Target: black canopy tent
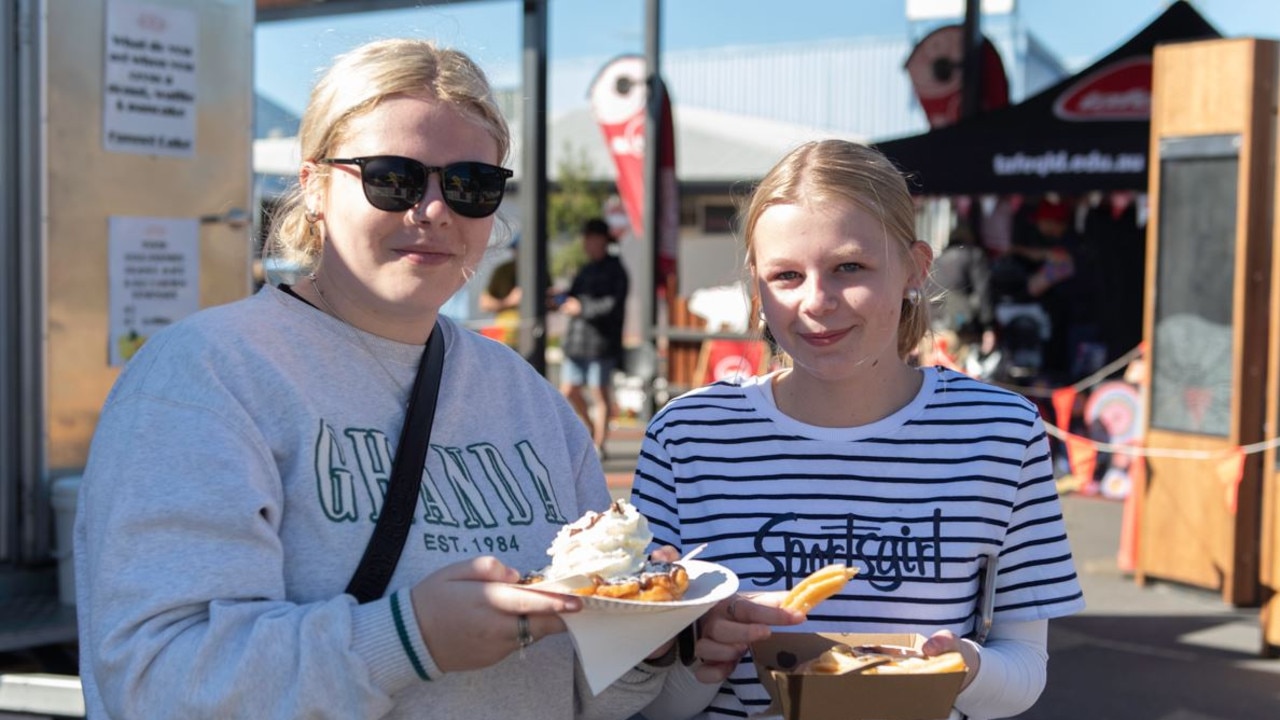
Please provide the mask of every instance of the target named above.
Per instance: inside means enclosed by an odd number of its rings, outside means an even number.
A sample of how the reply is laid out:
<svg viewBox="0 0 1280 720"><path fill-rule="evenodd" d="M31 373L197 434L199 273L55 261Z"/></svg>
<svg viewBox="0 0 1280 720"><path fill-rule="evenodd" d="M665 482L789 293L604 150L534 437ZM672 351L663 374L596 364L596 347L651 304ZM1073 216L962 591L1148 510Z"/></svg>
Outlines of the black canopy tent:
<svg viewBox="0 0 1280 720"><path fill-rule="evenodd" d="M928 195L1083 193L1098 190L1145 190L1147 186L1147 161L1149 137L1151 55L1156 44L1182 40L1220 37L1220 33L1187 2L1179 0L1122 46L1085 69L1021 103L967 118L957 123L919 135L878 143L877 147L911 177L913 193Z"/></svg>

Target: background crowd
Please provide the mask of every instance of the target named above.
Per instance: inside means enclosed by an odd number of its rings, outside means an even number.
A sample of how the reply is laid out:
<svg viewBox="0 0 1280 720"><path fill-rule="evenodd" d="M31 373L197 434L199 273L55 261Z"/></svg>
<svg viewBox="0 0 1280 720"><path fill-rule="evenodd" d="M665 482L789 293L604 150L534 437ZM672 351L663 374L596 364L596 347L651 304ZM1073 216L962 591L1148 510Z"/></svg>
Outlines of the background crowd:
<svg viewBox="0 0 1280 720"><path fill-rule="evenodd" d="M942 349L964 370L985 379L1023 385L1062 386L1077 381L1130 351L1141 341L1145 266L1145 219L1139 198L1130 192L1081 198L1008 196L989 202L959 202L958 224L936 262L933 275L934 329Z"/></svg>

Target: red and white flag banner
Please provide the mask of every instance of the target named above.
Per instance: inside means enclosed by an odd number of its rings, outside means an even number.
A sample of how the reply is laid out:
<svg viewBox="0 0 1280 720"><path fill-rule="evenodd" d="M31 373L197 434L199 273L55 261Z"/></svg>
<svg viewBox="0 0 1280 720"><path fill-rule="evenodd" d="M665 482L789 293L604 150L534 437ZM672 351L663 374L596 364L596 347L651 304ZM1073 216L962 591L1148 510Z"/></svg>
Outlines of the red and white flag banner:
<svg viewBox="0 0 1280 720"><path fill-rule="evenodd" d="M954 24L937 28L919 41L905 63L905 67L918 99L932 130L954 124L960 119L963 90L964 34L962 25ZM985 112L1007 106L1009 102L1008 81L1002 60L993 43L984 37L982 41L980 62L981 86L980 109Z"/></svg>
<svg viewBox="0 0 1280 720"><path fill-rule="evenodd" d="M638 237L644 236L644 171L647 93L645 58L638 55L623 55L609 62L597 75L590 87L591 106L615 165L618 191L634 234ZM679 222L679 199L675 168L675 142L670 96L663 92L659 156L659 188L660 192L657 265L655 269L655 286L658 292L675 291Z"/></svg>

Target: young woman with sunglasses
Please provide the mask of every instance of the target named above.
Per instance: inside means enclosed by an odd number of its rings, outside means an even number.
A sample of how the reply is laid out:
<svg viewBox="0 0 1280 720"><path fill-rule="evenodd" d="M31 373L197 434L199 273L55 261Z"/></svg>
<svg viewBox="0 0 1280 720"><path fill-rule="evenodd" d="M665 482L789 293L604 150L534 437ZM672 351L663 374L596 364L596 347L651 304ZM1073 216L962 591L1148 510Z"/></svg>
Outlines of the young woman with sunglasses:
<svg viewBox="0 0 1280 720"><path fill-rule="evenodd" d="M627 718L658 690L664 670L644 662L596 697L579 682L571 643L559 614L579 610L582 603L507 585L547 562L546 548L563 525L610 502L590 436L560 394L510 348L459 327L438 310L468 280L485 254L510 172L499 166L509 151L509 134L482 72L467 56L420 41L390 39L358 48L341 57L315 87L301 123L300 186L280 209L272 240L274 252L310 270L295 287L265 287L251 298L198 313L154 336L130 362L107 399L90 452L76 533L83 683L89 717L288 718ZM435 419L408 538L385 596L360 605L345 589L374 531L424 344L434 331L446 347Z"/></svg>
<svg viewBox="0 0 1280 720"><path fill-rule="evenodd" d="M650 520L656 541L685 549L708 543L702 557L734 569L745 595L722 602L701 619L697 669L669 673L660 703L644 713L649 720L688 716L741 719L763 711L770 703L746 648L778 626L805 632L917 633L927 637L926 654L959 650L970 670L951 717L1014 717L1033 703L1045 685L1047 621L1084 607L1055 489L1046 432L1033 402L944 368L918 368L905 361L929 327L925 288L933 252L916 237L914 203L900 173L875 149L839 140L804 144L783 158L756 187L742 224L751 291L759 303L766 334L788 358L788 367L738 383L718 383L677 398L655 415L646 432L633 487L633 502ZM777 607L785 593L811 571L837 561L860 571L840 592L803 615ZM987 568L995 572L993 622L985 639L981 598Z"/></svg>

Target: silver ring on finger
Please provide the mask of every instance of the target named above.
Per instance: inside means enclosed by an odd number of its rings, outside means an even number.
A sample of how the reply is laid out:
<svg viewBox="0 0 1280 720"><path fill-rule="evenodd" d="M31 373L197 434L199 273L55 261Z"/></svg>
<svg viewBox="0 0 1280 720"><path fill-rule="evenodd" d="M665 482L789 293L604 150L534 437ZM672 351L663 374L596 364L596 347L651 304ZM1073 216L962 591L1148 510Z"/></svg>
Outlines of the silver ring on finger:
<svg viewBox="0 0 1280 720"><path fill-rule="evenodd" d="M521 614L516 617L517 627L516 639L518 647L522 655L525 649L534 643L534 639L532 635L528 616L525 614Z"/></svg>

